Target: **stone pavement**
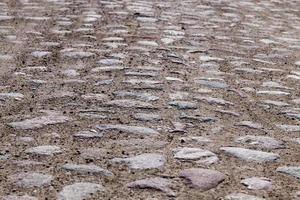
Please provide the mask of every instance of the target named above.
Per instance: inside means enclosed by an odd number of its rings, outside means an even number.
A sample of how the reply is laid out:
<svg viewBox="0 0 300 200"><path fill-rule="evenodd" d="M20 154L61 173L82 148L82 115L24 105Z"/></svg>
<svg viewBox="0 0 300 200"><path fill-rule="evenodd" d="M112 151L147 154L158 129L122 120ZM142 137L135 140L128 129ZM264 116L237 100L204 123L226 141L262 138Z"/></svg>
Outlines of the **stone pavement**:
<svg viewBox="0 0 300 200"><path fill-rule="evenodd" d="M0 198L6 200L41 200L128 199L139 200L172 199L191 200L195 199L258 200L287 200L300 198L300 0L166 0L162 1L104 0L1 0L0 5L0 128Z"/></svg>

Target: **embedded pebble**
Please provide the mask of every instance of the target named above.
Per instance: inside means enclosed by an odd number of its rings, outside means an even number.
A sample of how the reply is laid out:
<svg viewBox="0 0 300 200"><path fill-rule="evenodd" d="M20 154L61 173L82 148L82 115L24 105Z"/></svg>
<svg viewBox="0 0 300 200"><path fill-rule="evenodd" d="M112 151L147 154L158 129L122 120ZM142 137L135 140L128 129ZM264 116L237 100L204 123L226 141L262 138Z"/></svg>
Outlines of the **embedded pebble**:
<svg viewBox="0 0 300 200"><path fill-rule="evenodd" d="M28 172L26 173L21 173L9 176L9 179L14 182L17 186L26 188L39 187L45 187L50 185L52 180L54 179L51 175L39 173L37 172Z"/></svg>
<svg viewBox="0 0 300 200"><path fill-rule="evenodd" d="M165 164L166 160L164 156L160 154L150 153L147 153L143 154L127 158L116 158L112 159L112 162L115 163L124 163L133 169L143 169L160 168Z"/></svg>
<svg viewBox="0 0 300 200"><path fill-rule="evenodd" d="M272 188L272 184L270 179L263 177L253 177L251 178L247 178L242 180L241 182L242 184L247 186L248 189L255 190L270 190Z"/></svg>
<svg viewBox="0 0 300 200"><path fill-rule="evenodd" d="M105 191L104 187L100 184L93 183L87 182L76 182L74 183L66 186L58 193L57 198L59 200L83 200L89 198L94 194L95 194L99 192L103 192Z"/></svg>
<svg viewBox="0 0 300 200"><path fill-rule="evenodd" d="M186 169L180 172L179 176L182 177L183 177L191 182L192 186L193 187L200 191L206 191L216 187L222 182L225 180L226 176L220 172L215 170L206 169L198 168L189 168L191 169Z"/></svg>
<svg viewBox="0 0 300 200"><path fill-rule="evenodd" d="M262 162L271 162L276 161L280 157L278 154L266 152L255 150L248 149L235 147L221 147L220 150L225 151L225 153L232 155L239 158L247 161Z"/></svg>

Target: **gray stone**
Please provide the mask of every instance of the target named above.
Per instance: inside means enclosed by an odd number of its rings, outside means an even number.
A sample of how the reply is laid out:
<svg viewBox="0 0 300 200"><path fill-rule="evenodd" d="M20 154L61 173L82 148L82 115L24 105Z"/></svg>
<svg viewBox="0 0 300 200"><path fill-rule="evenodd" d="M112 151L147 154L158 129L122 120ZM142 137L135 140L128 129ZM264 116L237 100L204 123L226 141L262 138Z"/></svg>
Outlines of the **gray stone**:
<svg viewBox="0 0 300 200"><path fill-rule="evenodd" d="M253 121L244 121L240 122L236 125L241 126L243 126L254 129L260 129L264 127L261 125L262 124L251 122Z"/></svg>
<svg viewBox="0 0 300 200"><path fill-rule="evenodd" d="M242 180L241 182L242 184L247 186L248 189L255 190L270 190L272 188L272 184L270 179L263 177L253 177L251 178L247 178Z"/></svg>
<svg viewBox="0 0 300 200"><path fill-rule="evenodd" d="M169 187L173 187L172 183L167 179L158 177L154 177L156 178L150 178L138 180L127 184L126 186L130 188L139 188L143 189L148 188L152 189L159 190L165 193L169 196L176 196L176 193Z"/></svg>
<svg viewBox="0 0 300 200"><path fill-rule="evenodd" d="M236 139L235 138L235 142L241 143L243 144L247 144L255 146L259 146L268 149L273 149L284 148L284 146L283 142L280 142L276 140L273 138L266 136L261 136L245 135L247 136L240 137Z"/></svg>
<svg viewBox="0 0 300 200"><path fill-rule="evenodd" d="M93 138L99 138L103 137L103 133L100 133L95 130L91 130L87 131L80 131L74 134L73 136L76 138L90 139Z"/></svg>
<svg viewBox="0 0 300 200"><path fill-rule="evenodd" d="M193 187L203 192L209 190L218 186L226 177L225 175L218 171L214 170L198 168L189 168L191 169L186 169L180 172L180 177L183 177L190 181Z"/></svg>
<svg viewBox="0 0 300 200"><path fill-rule="evenodd" d="M43 146L39 146L26 149L25 152L29 154L41 155L52 156L56 154L62 153L62 151L60 147L56 146L45 145Z"/></svg>
<svg viewBox="0 0 300 200"><path fill-rule="evenodd" d="M26 195L21 196L13 195L7 195L9 196L5 196L0 199L5 200L38 200L38 198L32 196Z"/></svg>
<svg viewBox="0 0 300 200"><path fill-rule="evenodd" d="M159 132L153 129L145 127L135 126L131 126L119 124L114 124L116 125L110 124L104 124L102 125L98 125L96 128L100 130L114 130L121 131L127 133L141 135L158 135L159 133Z"/></svg>
<svg viewBox="0 0 300 200"><path fill-rule="evenodd" d="M152 104L145 102L136 100L126 99L122 99L118 100L113 100L106 103L106 105L110 106L114 106L126 108L138 108L151 109L155 108Z"/></svg>
<svg viewBox="0 0 300 200"><path fill-rule="evenodd" d="M36 117L31 119L27 119L19 122L14 122L8 123L8 127L9 126L16 129L27 130L32 129L41 128L47 125L51 125L63 123L73 120L71 118L58 114L52 114L52 115Z"/></svg>
<svg viewBox="0 0 300 200"><path fill-rule="evenodd" d="M148 113L136 113L133 115L133 119L134 118L141 121L160 121L161 119L160 115L156 114Z"/></svg>
<svg viewBox="0 0 300 200"><path fill-rule="evenodd" d="M239 158L247 161L262 162L271 162L276 160L279 159L280 156L278 154L265 152L261 151L248 149L235 147L223 147L219 149L227 153Z"/></svg>
<svg viewBox="0 0 300 200"><path fill-rule="evenodd" d="M25 173L21 173L14 175L9 176L9 179L14 182L17 186L22 187L28 188L39 187L48 186L50 185L53 178L51 175L38 173L36 172L29 172Z"/></svg>
<svg viewBox="0 0 300 200"><path fill-rule="evenodd" d="M196 109L197 107L197 105L196 104L192 102L182 101L172 101L168 103L170 105L175 107L179 109Z"/></svg>
<svg viewBox="0 0 300 200"><path fill-rule="evenodd" d="M205 150L198 148L192 148L184 147L182 148L177 148L173 150L175 154L174 153L174 158L178 159L187 160L198 160L198 163L203 163L213 164L207 161L218 161L218 159L217 155L211 152L212 151Z"/></svg>
<svg viewBox="0 0 300 200"><path fill-rule="evenodd" d="M94 194L98 193L99 192L103 192L105 191L104 187L100 184L85 182L77 182L70 185L65 186L62 190L57 196L57 200L84 200L89 198Z"/></svg>
<svg viewBox="0 0 300 200"><path fill-rule="evenodd" d="M130 168L135 169L144 169L159 168L163 166L165 164L166 160L164 156L160 154L150 153L146 153L144 154L143 154L127 158L116 158L112 159L112 162L115 163L123 163L127 164Z"/></svg>
<svg viewBox="0 0 300 200"><path fill-rule="evenodd" d="M279 167L275 170L278 172L284 173L297 178L300 179L300 166L281 166L283 167Z"/></svg>

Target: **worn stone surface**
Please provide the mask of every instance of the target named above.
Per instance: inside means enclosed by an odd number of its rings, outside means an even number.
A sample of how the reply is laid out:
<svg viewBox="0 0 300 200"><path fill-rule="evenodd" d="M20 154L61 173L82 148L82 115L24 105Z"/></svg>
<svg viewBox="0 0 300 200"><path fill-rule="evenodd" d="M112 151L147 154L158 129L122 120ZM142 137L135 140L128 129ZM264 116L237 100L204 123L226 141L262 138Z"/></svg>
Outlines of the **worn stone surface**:
<svg viewBox="0 0 300 200"><path fill-rule="evenodd" d="M242 184L247 186L248 189L255 190L270 190L272 188L272 184L270 179L263 177L253 177L251 178L247 178L242 180L241 182Z"/></svg>
<svg viewBox="0 0 300 200"><path fill-rule="evenodd" d="M8 178L16 185L20 187L30 188L35 187L45 187L50 185L53 178L51 175L34 172L30 172L26 173L21 173L13 175L12 175Z"/></svg>
<svg viewBox="0 0 300 200"><path fill-rule="evenodd" d="M239 158L247 161L264 162L271 162L276 160L279 159L280 156L278 154L266 152L255 150L248 149L235 147L222 147L220 149L228 154L232 155Z"/></svg>
<svg viewBox="0 0 300 200"><path fill-rule="evenodd" d="M93 183L87 182L77 182L70 185L65 186L58 194L57 197L58 200L83 200L89 198L94 194L98 192L102 192L105 191L104 187L100 184Z"/></svg>
<svg viewBox="0 0 300 200"><path fill-rule="evenodd" d="M190 181L193 187L201 191L206 191L213 188L217 187L226 177L225 175L218 171L214 170L205 169L197 168L192 168L190 169L186 169L180 172L179 176L183 177Z"/></svg>
<svg viewBox="0 0 300 200"><path fill-rule="evenodd" d="M150 178L138 180L127 184L126 186L132 188L140 188L142 189L147 188L159 190L166 193L169 196L176 196L176 193L171 189L172 185L172 184L168 179L157 177L153 178Z"/></svg>
<svg viewBox="0 0 300 200"><path fill-rule="evenodd" d="M10 195L21 196L28 195L40 199L57 199L59 194L66 186L79 183L103 184L105 191L94 192L89 196L89 186L75 186L67 192L68 199L162 199L197 200L221 199L232 193L243 193L251 196L237 195L237 199L261 198L286 200L293 199L300 187L296 169L290 168L283 173L281 167L299 167L300 99L300 31L299 0L200 0L166 0L162 1L146 0L75 0L1 0L0 5L0 158L0 198ZM189 187L188 181L178 176L181 170L198 167L220 171L227 177L224 183L205 192ZM10 177L14 175L34 172L44 175L51 175L53 180L49 186L19 187ZM166 180L173 183L172 190L176 195L156 189L146 189L128 188L126 184L151 178L162 181L145 181L152 188L158 186ZM252 177L263 177L271 181L272 189L251 189L239 182ZM77 188L82 188L83 197Z"/></svg>

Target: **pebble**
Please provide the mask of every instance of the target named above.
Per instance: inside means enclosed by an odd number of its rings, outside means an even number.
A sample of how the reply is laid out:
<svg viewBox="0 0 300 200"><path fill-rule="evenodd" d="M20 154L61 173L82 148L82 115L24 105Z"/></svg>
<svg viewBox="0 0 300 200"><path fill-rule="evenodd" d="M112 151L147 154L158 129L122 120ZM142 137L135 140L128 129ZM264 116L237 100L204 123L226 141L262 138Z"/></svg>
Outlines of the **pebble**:
<svg viewBox="0 0 300 200"><path fill-rule="evenodd" d="M8 123L8 126L12 127L12 128L24 130L34 129L41 128L47 125L51 125L64 123L72 120L72 119L66 116L55 114L56 115L52 115L37 117L30 119L22 120L24 121L14 122Z"/></svg>
<svg viewBox="0 0 300 200"><path fill-rule="evenodd" d="M283 167L279 167L275 170L278 172L284 173L297 178L300 179L300 166L281 166Z"/></svg>
<svg viewBox="0 0 300 200"><path fill-rule="evenodd" d="M98 193L99 192L103 192L105 191L104 187L100 184L93 183L87 182L76 182L74 183L66 186L59 192L57 196L57 200L84 200L89 198L94 194Z"/></svg>
<svg viewBox="0 0 300 200"><path fill-rule="evenodd" d="M98 125L96 128L100 130L116 130L121 131L127 133L141 135L150 135L148 136L154 135L158 135L159 133L159 132L153 129L145 127L135 126L131 126L119 124L114 124L116 125L110 124L105 124L101 125Z"/></svg>
<svg viewBox="0 0 300 200"><path fill-rule="evenodd" d="M181 177L183 177L191 182L192 186L193 187L202 192L209 190L216 187L222 182L225 180L226 176L220 172L215 170L206 169L198 168L189 168L191 169L186 169L181 171L179 175Z"/></svg>
<svg viewBox="0 0 300 200"><path fill-rule="evenodd" d="M251 178L247 178L242 180L241 182L242 184L247 186L248 189L255 190L270 190L272 188L272 184L270 179L263 177L253 177Z"/></svg>
<svg viewBox="0 0 300 200"><path fill-rule="evenodd" d="M7 195L9 196L5 196L0 199L5 200L38 200L38 198L32 196L26 195L21 196L13 195Z"/></svg>
<svg viewBox="0 0 300 200"><path fill-rule="evenodd" d="M53 156L57 154L59 154L63 152L61 148L57 146L45 145L41 146L39 146L26 149L25 152L25 153L38 155Z"/></svg>
<svg viewBox="0 0 300 200"><path fill-rule="evenodd" d="M17 186L27 188L40 187L44 187L49 186L54 178L51 175L39 173L37 172L29 172L25 173L21 173L9 176L9 179L14 182Z"/></svg>
<svg viewBox="0 0 300 200"><path fill-rule="evenodd" d="M148 188L157 190L161 191L165 193L169 196L175 197L176 195L176 193L170 188L174 186L173 185L168 179L157 177L153 178L150 178L138 180L127 184L126 186L130 188L139 188L143 189Z"/></svg>
<svg viewBox="0 0 300 200"><path fill-rule="evenodd" d="M195 148L184 147L180 148L173 149L174 154L174 158L178 159L187 160L198 160L198 163L206 163L213 164L207 161L218 161L218 159L217 155L211 152L212 151L204 150L199 148Z"/></svg>
<svg viewBox="0 0 300 200"><path fill-rule="evenodd" d="M221 147L220 150L224 151L228 154L232 155L246 161L263 162L271 162L276 161L280 157L278 154L266 152L255 150L248 149L235 147Z"/></svg>
<svg viewBox="0 0 300 200"><path fill-rule="evenodd" d="M196 104L192 102L182 101L172 101L168 103L170 105L179 109L196 109L197 107L197 105Z"/></svg>
<svg viewBox="0 0 300 200"><path fill-rule="evenodd" d="M248 144L254 146L259 146L268 149L275 149L284 148L284 146L283 142L278 141L273 138L266 136L259 136L247 135L235 139L235 142L243 144Z"/></svg>
<svg viewBox="0 0 300 200"><path fill-rule="evenodd" d="M124 163L133 169L142 169L161 168L165 164L166 160L164 156L160 154L152 153L144 153L146 154L142 154L135 156L127 158L116 158L112 159L112 162L115 163Z"/></svg>

